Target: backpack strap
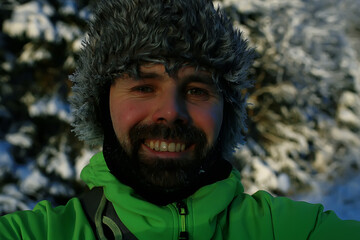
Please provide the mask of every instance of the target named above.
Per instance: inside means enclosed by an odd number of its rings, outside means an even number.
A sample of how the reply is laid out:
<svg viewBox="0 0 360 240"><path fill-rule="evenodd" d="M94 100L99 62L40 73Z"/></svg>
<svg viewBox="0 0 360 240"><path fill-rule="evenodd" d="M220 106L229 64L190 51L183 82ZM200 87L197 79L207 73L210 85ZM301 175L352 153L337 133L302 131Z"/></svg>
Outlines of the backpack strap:
<svg viewBox="0 0 360 240"><path fill-rule="evenodd" d="M127 228L122 222L116 213L113 204L107 200L103 192L103 187L96 187L91 190L85 193L79 197L81 203L86 216L93 230L96 234L98 239L103 240L108 240L112 239L119 240L138 240Z"/></svg>

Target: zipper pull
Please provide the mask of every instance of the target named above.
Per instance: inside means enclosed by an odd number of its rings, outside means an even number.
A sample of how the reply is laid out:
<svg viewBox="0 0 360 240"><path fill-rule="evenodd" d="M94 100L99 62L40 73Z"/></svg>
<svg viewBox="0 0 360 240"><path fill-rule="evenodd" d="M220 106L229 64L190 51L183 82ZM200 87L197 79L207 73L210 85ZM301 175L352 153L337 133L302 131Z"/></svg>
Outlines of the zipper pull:
<svg viewBox="0 0 360 240"><path fill-rule="evenodd" d="M188 210L186 205L185 203L181 201L182 202L177 202L177 204L176 205L180 215L181 227L180 235L179 236L179 240L187 240L189 239L189 235L187 231L186 230L186 215L188 214Z"/></svg>

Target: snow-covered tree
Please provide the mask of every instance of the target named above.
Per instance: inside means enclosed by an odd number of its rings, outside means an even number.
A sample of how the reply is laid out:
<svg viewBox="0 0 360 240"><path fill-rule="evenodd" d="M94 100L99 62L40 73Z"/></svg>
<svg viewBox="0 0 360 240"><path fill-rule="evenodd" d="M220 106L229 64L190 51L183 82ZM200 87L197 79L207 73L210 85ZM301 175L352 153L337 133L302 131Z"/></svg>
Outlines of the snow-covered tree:
<svg viewBox="0 0 360 240"><path fill-rule="evenodd" d="M256 49L258 57L252 70L252 76L256 82L253 89L248 90L249 100L249 131L246 145L239 148L234 155L234 161L242 174L243 182L248 192L253 192L258 189L266 189L277 195L297 196L301 194L306 199L331 201L334 197L340 207L346 205L360 211L360 188L359 184L360 158L360 0L319 0L315 1L295 0L224 0L213 2L225 10L228 15ZM71 131L71 111L67 100L71 92L71 83L67 77L74 71L76 56L86 32L86 23L92 16L92 7L97 1L85 0L3 0L0 5L0 214L31 208L40 200L48 199L55 205L64 203L71 197L82 191L84 187L79 179L79 173L94 151L77 140ZM357 218L343 209L343 216ZM310 191L312 197L307 197Z"/></svg>

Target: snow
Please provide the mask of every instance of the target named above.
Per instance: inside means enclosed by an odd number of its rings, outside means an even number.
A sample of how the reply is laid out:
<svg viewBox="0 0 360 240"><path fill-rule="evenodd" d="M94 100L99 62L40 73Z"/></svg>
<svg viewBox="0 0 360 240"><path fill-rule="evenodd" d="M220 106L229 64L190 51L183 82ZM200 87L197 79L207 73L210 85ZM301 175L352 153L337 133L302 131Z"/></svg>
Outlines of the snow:
<svg viewBox="0 0 360 240"><path fill-rule="evenodd" d="M93 14L89 6L88 6L84 7L84 8L80 10L79 15L79 17L86 21L88 21L92 19L93 18Z"/></svg>
<svg viewBox="0 0 360 240"><path fill-rule="evenodd" d="M63 179L69 179L73 178L75 173L72 165L71 165L67 155L63 152L61 152L54 148L48 147L50 148L45 149L43 153L38 157L38 164L43 167L45 168L47 173L54 173L59 176Z"/></svg>
<svg viewBox="0 0 360 240"><path fill-rule="evenodd" d="M73 52L79 52L82 46L82 41L83 43L84 38L79 38L75 40L74 41L72 45L72 49L75 51Z"/></svg>
<svg viewBox="0 0 360 240"><path fill-rule="evenodd" d="M7 134L5 138L7 141L13 145L15 145L23 148L27 148L31 147L32 143L32 138L22 133L13 133L11 134Z"/></svg>
<svg viewBox="0 0 360 240"><path fill-rule="evenodd" d="M71 122L73 118L70 112L70 108L68 104L57 95L53 95L55 96L48 97L44 97L40 99L33 104L29 107L29 113L31 117L44 116L55 116L60 119L66 122Z"/></svg>
<svg viewBox="0 0 360 240"><path fill-rule="evenodd" d="M0 64L1 67L4 71L9 72L13 70L15 60L16 60L14 55L9 53L4 53L6 54L3 54L5 61ZM3 48L3 46L0 46L0 48Z"/></svg>
<svg viewBox="0 0 360 240"><path fill-rule="evenodd" d="M23 196L21 192L20 191L18 186L14 184L10 184L6 186L3 189L3 193L5 193L7 195L17 199L22 199Z"/></svg>
<svg viewBox="0 0 360 240"><path fill-rule="evenodd" d="M291 186L290 178L288 174L284 173L281 173L278 177L278 183L277 187L283 192L288 192Z"/></svg>
<svg viewBox="0 0 360 240"><path fill-rule="evenodd" d="M46 170L46 173L50 174L54 173L58 176L65 180L72 180L75 176L75 171L74 167L71 162L67 153L67 141L65 137L61 137L59 145L57 148L51 146L47 146L37 158L37 163Z"/></svg>
<svg viewBox="0 0 360 240"><path fill-rule="evenodd" d="M17 164L15 172L15 176L19 178L20 182L24 181L34 170L34 164L33 162L29 162L31 163L18 165Z"/></svg>
<svg viewBox="0 0 360 240"><path fill-rule="evenodd" d="M60 182L54 182L50 184L49 189L49 193L53 195L58 195L71 197L71 196L75 195L75 193L73 189L70 189L62 183Z"/></svg>
<svg viewBox="0 0 360 240"><path fill-rule="evenodd" d="M61 13L65 15L74 15L78 12L78 8L76 2L73 0L62 0L62 4L60 10Z"/></svg>
<svg viewBox="0 0 360 240"><path fill-rule="evenodd" d="M265 84L250 94L251 110L254 114L251 119L255 126L250 132L248 143L235 154L244 167L241 171L246 191L250 193L263 189L297 199L302 198L315 203L319 202L324 203L326 209L333 209L344 219L360 218L359 208L360 200L359 194L360 156L360 73L359 28L360 20L359 7L360 2L355 0L333 1L270 0L268 1L224 0L220 5L236 18L249 23L240 26L240 30L245 31L263 59L255 63L263 67L269 74L260 79ZM235 7L244 15L240 17L233 12ZM347 176L352 172L352 177Z"/></svg>
<svg viewBox="0 0 360 240"><path fill-rule="evenodd" d="M20 183L20 188L21 192L31 195L36 195L36 193L42 189L47 187L49 183L49 179L42 174L39 170L35 169Z"/></svg>
<svg viewBox="0 0 360 240"><path fill-rule="evenodd" d="M0 140L0 182L4 175L4 174L9 173L13 170L14 165L14 161L12 155L10 151L10 144L4 141Z"/></svg>
<svg viewBox="0 0 360 240"><path fill-rule="evenodd" d="M82 38L83 34L83 33L78 27L74 25L70 25L60 21L59 20L56 24L56 28L58 32L58 35L68 42L71 42L77 39Z"/></svg>
<svg viewBox="0 0 360 240"><path fill-rule="evenodd" d="M360 129L360 96L352 92L347 91L343 93L339 100L338 113L338 121L346 125L351 126L351 127Z"/></svg>
<svg viewBox="0 0 360 240"><path fill-rule="evenodd" d="M0 212L13 212L19 210L29 210L29 207L24 203L20 201L15 197L10 197L12 196L0 194Z"/></svg>
<svg viewBox="0 0 360 240"><path fill-rule="evenodd" d="M52 57L51 53L46 49L42 47L39 47L35 44L31 42L25 45L22 53L18 59L19 62L31 65L34 65L36 61L37 62L41 61L50 60Z"/></svg>
<svg viewBox="0 0 360 240"><path fill-rule="evenodd" d="M45 2L33 1L30 2L16 6L14 10L13 14L10 20L6 20L3 25L3 31L13 37L18 36L25 36L31 39L35 40L39 39L43 39L49 42L57 42L57 35L56 30L52 23L48 18L53 15L55 11L50 5Z"/></svg>
<svg viewBox="0 0 360 240"><path fill-rule="evenodd" d="M335 212L340 218L345 220L350 219L356 220L360 221L360 179L360 175L356 174L355 176L346 177L343 179L338 179L334 182L324 181L318 181L317 186L313 190L303 194L296 195L291 198L301 201L305 201L316 204L320 203L324 206L324 210L331 210Z"/></svg>
<svg viewBox="0 0 360 240"><path fill-rule="evenodd" d="M76 179L80 180L80 175L83 168L88 164L89 164L89 160L94 156L97 151L84 149L80 152L82 153L77 157L75 165L76 175Z"/></svg>

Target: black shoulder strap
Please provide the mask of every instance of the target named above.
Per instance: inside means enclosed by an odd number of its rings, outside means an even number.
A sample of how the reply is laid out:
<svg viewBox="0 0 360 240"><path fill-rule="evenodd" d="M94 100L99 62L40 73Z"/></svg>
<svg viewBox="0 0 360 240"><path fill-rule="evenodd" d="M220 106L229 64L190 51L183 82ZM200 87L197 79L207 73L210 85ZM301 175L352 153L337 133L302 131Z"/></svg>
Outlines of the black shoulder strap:
<svg viewBox="0 0 360 240"><path fill-rule="evenodd" d="M113 204L105 198L102 187L96 187L91 190L85 193L79 197L81 203L88 220L94 232L100 240L108 240L112 239L119 240L138 240L127 228L122 222L116 213Z"/></svg>

